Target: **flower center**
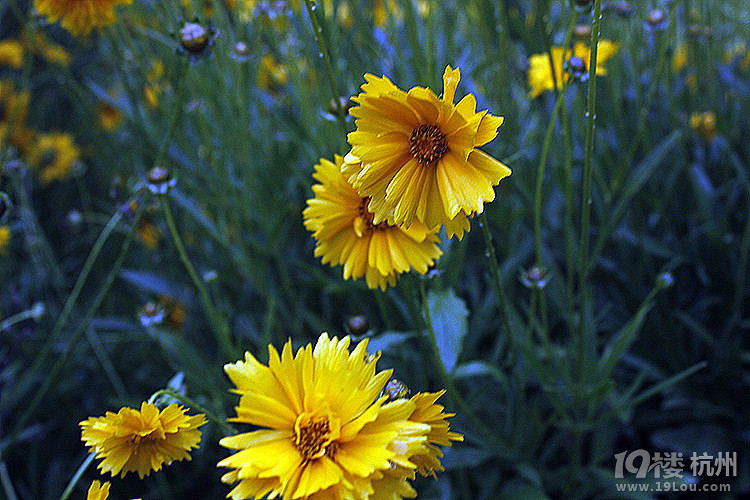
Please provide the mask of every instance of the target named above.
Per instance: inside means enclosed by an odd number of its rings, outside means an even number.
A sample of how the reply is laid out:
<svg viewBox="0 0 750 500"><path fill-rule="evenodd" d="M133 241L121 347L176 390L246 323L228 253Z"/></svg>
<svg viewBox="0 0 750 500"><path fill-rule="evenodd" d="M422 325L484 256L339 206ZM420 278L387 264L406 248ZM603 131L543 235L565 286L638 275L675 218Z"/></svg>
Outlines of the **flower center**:
<svg viewBox="0 0 750 500"><path fill-rule="evenodd" d="M333 441L339 437L340 431L337 419L326 416L315 415L308 413L303 413L297 419L295 423L295 445L298 450L306 461L317 459L325 455L332 459L338 449L338 443Z"/></svg>
<svg viewBox="0 0 750 500"><path fill-rule="evenodd" d="M359 215L366 230L382 230L388 227L387 226L386 222L381 222L377 224L373 223L374 218L374 214L369 211L369 207L370 197L364 197L361 202L359 206Z"/></svg>
<svg viewBox="0 0 750 500"><path fill-rule="evenodd" d="M410 152L415 159L421 164L425 166L433 165L437 161L442 158L449 148L447 138L436 125L431 125L423 124L413 130L409 139L410 148Z"/></svg>

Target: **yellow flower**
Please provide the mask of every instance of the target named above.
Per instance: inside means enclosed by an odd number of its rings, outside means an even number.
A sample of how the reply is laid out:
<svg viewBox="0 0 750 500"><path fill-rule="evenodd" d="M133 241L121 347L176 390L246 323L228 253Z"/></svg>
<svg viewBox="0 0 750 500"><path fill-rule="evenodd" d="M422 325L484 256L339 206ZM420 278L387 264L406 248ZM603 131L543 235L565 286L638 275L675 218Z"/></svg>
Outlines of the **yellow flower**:
<svg viewBox="0 0 750 500"><path fill-rule="evenodd" d="M104 417L92 417L80 423L82 430L82 439L96 456L104 460L98 465L102 473L109 473L114 476L120 473L123 478L127 472L136 471L141 479L152 471L159 471L164 463L168 464L176 460L191 459L189 452L192 448L197 448L201 437L198 427L206 423L204 415L187 416L184 408L176 404L172 404L160 411L155 405L143 401L140 411L125 407L120 409L118 413L107 412Z"/></svg>
<svg viewBox="0 0 750 500"><path fill-rule="evenodd" d="M429 424L409 420L417 405L407 398L388 402L387 396L378 396L391 375L391 370L377 372L375 366L379 353L368 357L366 339L349 352L350 338L330 338L323 332L314 348L310 343L293 355L291 341L286 343L281 354L269 345L269 366L262 365L249 353L245 353L245 360L226 365L225 370L241 396L235 421L258 426L258 430L223 438L219 444L237 452L220 462L219 466L233 469L222 477L223 482L231 484L239 482L227 496L235 500L261 497L291 499L362 499L382 498L399 499L413 491L406 482L413 474L416 467L409 459L416 454L428 453Z"/></svg>
<svg viewBox="0 0 750 500"><path fill-rule="evenodd" d="M89 488L87 496L87 500L107 500L111 486L110 482L106 482L102 485L100 481L94 480Z"/></svg>
<svg viewBox="0 0 750 500"><path fill-rule="evenodd" d="M374 225L386 220L391 224L410 226L415 219L430 229L436 229L445 224L450 236L455 232L460 236L464 233L455 229L467 227L466 215L482 212L484 203L495 198L494 186L511 173L509 168L477 148L493 140L503 119L484 111L476 113L476 98L469 93L457 104L453 103L461 72L448 66L443 75L443 96L438 98L430 89L418 86L406 92L398 88L387 78L368 74L361 93L352 99L358 106L351 109L350 114L355 117L357 129L348 136L352 149L343 170L360 195L370 198L370 209L374 214Z"/></svg>
<svg viewBox="0 0 750 500"><path fill-rule="evenodd" d="M545 91L555 90L555 80L559 86L568 79L568 73L563 74L563 53L569 57L574 56L580 59L586 69L590 61L591 55L590 49L582 42L577 42L571 50L564 51L562 47L552 46L550 50L554 64L554 80L553 76L553 70L550 64L550 58L548 54L535 54L529 57L528 82L530 89L529 96L534 99ZM604 65L619 49L620 44L606 40L601 40L598 45L596 75L605 76L607 71Z"/></svg>
<svg viewBox="0 0 750 500"><path fill-rule="evenodd" d="M80 158L81 152L74 142L71 134L54 132L39 135L35 140L28 155L28 162L37 171L41 184L48 184L54 180L63 180L68 177L75 164Z"/></svg>
<svg viewBox="0 0 750 500"><path fill-rule="evenodd" d="M24 51L21 43L16 40L2 40L0 43L0 66L8 66L19 70L23 64Z"/></svg>
<svg viewBox="0 0 750 500"><path fill-rule="evenodd" d="M133 0L34 0L34 6L39 13L47 18L50 23L60 20L61 26L74 35L88 35L94 28L114 24L116 20L114 8L118 5L125 4L130 4Z"/></svg>
<svg viewBox="0 0 750 500"><path fill-rule="evenodd" d="M277 91L286 85L289 79L289 72L286 66L278 63L275 57L271 54L264 54L261 59L256 78L257 86L268 91Z"/></svg>
<svg viewBox="0 0 750 500"><path fill-rule="evenodd" d="M0 226L0 255L7 255L7 248L9 244L11 236L11 232L8 226L2 225L4 226Z"/></svg>
<svg viewBox="0 0 750 500"><path fill-rule="evenodd" d="M410 399L416 404L416 410L409 418L410 420L430 425L431 430L428 436L428 452L413 456L411 460L417 467L419 472L424 476L430 475L435 476L435 470L442 471L444 470L440 463L440 459L443 455L442 451L434 445L451 446L451 441L463 441L463 435L449 431L450 426L446 419L455 415L443 412L444 406L435 403L445 392L444 390L436 393L418 393Z"/></svg>
<svg viewBox="0 0 750 500"><path fill-rule="evenodd" d="M28 91L16 92L15 87L12 81L0 79L0 140L8 134L8 128L11 127L8 139L9 144L17 148L22 152L26 152L30 146L34 135L33 131L24 125L28 112L31 95Z"/></svg>
<svg viewBox="0 0 750 500"><path fill-rule="evenodd" d="M677 73L687 66L688 60L688 53L687 46L684 42L678 45L678 46L673 55L671 64L673 73Z"/></svg>
<svg viewBox="0 0 750 500"><path fill-rule="evenodd" d="M324 159L316 166L313 176L320 183L313 186L314 198L307 201L307 207L303 212L306 228L312 232L316 242L315 257L322 257L323 264L344 265L343 279L365 277L369 287L385 289L387 284L394 285L398 274L409 271L412 267L421 274L425 274L429 268L442 253L437 245L439 241L435 231L429 231L416 221L408 228L391 225L387 222L373 223L374 215L368 211L369 200L360 196L341 173L342 158L337 155L334 163Z"/></svg>

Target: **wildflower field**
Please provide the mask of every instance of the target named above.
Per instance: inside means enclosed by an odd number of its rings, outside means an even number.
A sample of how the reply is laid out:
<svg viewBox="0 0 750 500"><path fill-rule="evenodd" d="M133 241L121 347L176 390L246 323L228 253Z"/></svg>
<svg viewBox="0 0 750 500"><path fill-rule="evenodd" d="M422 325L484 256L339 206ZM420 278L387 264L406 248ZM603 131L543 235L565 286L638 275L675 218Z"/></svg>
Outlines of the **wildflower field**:
<svg viewBox="0 0 750 500"><path fill-rule="evenodd" d="M447 499L748 498L750 486L750 6L742 0L445 0L0 0L0 498L15 499Z"/></svg>

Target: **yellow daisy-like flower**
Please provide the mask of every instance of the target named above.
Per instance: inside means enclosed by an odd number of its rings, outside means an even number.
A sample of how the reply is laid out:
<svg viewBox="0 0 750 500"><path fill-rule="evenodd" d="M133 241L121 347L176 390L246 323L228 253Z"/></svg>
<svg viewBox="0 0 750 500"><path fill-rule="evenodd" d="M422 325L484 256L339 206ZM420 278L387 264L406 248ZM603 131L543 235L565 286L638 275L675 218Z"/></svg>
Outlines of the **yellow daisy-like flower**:
<svg viewBox="0 0 750 500"><path fill-rule="evenodd" d="M189 451L194 448L198 448L201 436L200 426L206 423L205 415L201 414L191 416L185 415L186 409L176 404L172 404L160 411L155 405L143 401L140 410L125 407L120 409L118 413L107 412L104 417L92 417L80 423L82 430L82 439L96 456L104 460L98 465L102 473L109 473L114 476L120 473L123 478L128 471L137 472L140 478L149 475L152 470L160 471L163 463L168 465L175 460L191 459Z"/></svg>
<svg viewBox="0 0 750 500"><path fill-rule="evenodd" d="M236 485L228 496L235 500L254 498L313 499L320 500L389 498L393 500L414 496L407 482L417 467L409 459L418 454L429 453L428 436L432 429L429 424L410 420L416 409L416 403L408 399L390 401L380 394L391 374L391 370L377 372L375 364L380 354L367 356L365 339L349 352L350 338L330 338L323 332L314 348L310 343L293 354L291 342L286 343L281 354L269 345L269 365L262 365L249 353L245 353L245 360L226 365L225 370L241 396L235 421L258 426L259 430L223 438L219 444L237 452L220 462L219 466L233 469L222 477L223 482Z"/></svg>
<svg viewBox="0 0 750 500"><path fill-rule="evenodd" d="M528 82L530 88L529 97L535 98L544 92L555 90L555 80L559 86L569 78L568 73L563 72L563 61L564 53L568 57L574 56L580 59L586 67L589 63L591 54L590 48L582 42L577 42L571 50L564 51L563 47L554 46L550 49L554 66L554 80L553 76L553 70L550 64L549 54L535 54L529 57ZM598 45L596 75L605 76L607 71L603 64L619 51L620 44L607 40L601 40Z"/></svg>
<svg viewBox="0 0 750 500"><path fill-rule="evenodd" d="M74 35L88 35L95 28L110 25L116 23L116 17L114 9L117 5L130 4L133 0L34 0L34 6L41 15L45 16L50 23L60 20L61 26Z"/></svg>
<svg viewBox="0 0 750 500"><path fill-rule="evenodd" d="M99 480L94 480L91 485L88 491L87 496L87 500L107 500L109 494L111 483L106 481L103 485Z"/></svg>
<svg viewBox="0 0 750 500"><path fill-rule="evenodd" d="M428 452L412 456L411 461L416 464L419 472L424 476L430 475L435 476L435 470L444 471L439 459L444 455L436 445L443 446L452 446L451 441L463 441L463 435L449 431L450 427L446 419L456 414L443 412L444 406L435 403L445 392L445 390L435 393L418 393L410 399L416 404L416 410L409 418L410 420L428 424L431 428L428 438Z"/></svg>
<svg viewBox="0 0 750 500"><path fill-rule="evenodd" d="M22 67L23 63L24 50L22 44L16 40L2 40L0 43L0 66L8 66L18 70Z"/></svg>
<svg viewBox="0 0 750 500"><path fill-rule="evenodd" d="M343 279L365 277L369 287L385 289L387 284L394 285L397 275L413 268L421 274L425 274L429 268L442 253L437 245L439 241L435 230L430 231L417 221L408 228L392 225L386 221L374 223L374 215L369 210L370 200L359 195L341 172L343 159L336 155L334 163L324 159L316 166L313 176L320 183L313 186L314 198L307 201L307 207L303 212L306 228L312 232L316 242L315 257L322 257L323 264L344 265Z"/></svg>
<svg viewBox="0 0 750 500"><path fill-rule="evenodd" d="M63 180L67 178L81 155L80 149L74 142L72 134L56 132L38 135L27 157L29 164L37 171L41 184L48 184L54 180Z"/></svg>
<svg viewBox="0 0 750 500"><path fill-rule="evenodd" d="M467 227L466 215L482 212L484 203L495 199L494 186L511 173L509 168L477 148L493 140L503 120L484 111L476 113L476 98L469 93L457 104L453 103L461 72L448 66L443 75L443 96L438 98L429 88L416 87L406 92L398 88L385 76L364 75L367 83L362 86L362 92L352 100L360 105L349 110L358 128L348 136L352 149L343 170L360 195L370 198L369 208L374 214L374 225L387 220L390 224L410 226L415 219L431 230L445 224L452 235L456 227Z"/></svg>

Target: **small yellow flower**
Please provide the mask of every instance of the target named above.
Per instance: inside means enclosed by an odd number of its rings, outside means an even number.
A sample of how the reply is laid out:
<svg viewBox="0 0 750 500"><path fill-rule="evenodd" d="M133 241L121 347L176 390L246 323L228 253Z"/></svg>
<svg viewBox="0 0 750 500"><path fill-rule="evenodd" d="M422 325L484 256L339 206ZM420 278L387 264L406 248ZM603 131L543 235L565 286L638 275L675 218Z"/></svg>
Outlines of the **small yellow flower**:
<svg viewBox="0 0 750 500"><path fill-rule="evenodd" d="M205 415L201 414L191 416L185 415L186 409L176 404L172 404L160 411L155 405L143 401L140 410L123 407L116 414L108 411L104 417L92 417L80 423L82 430L82 439L96 456L104 460L98 465L102 473L109 473L114 476L120 473L123 478L127 472L137 472L140 478L149 475L152 470L159 471L164 463L168 464L176 460L191 459L189 451L194 448L198 448L201 436L200 426L206 423Z"/></svg>
<svg viewBox="0 0 750 500"><path fill-rule="evenodd" d="M494 140L504 119L484 111L476 112L476 100L473 94L468 94L457 104L453 103L461 72L448 66L443 74L443 94L439 98L432 90L418 86L406 92L395 86L388 78L366 74L361 94L351 99L360 106L351 108L350 114L355 117L357 129L348 136L352 149L342 169L361 197L370 197L369 208L374 214L374 225L386 221L390 224L410 226L415 219L431 230L445 225L450 237L454 232L461 237L468 226L467 216L483 212L484 203L494 200L494 186L511 173L510 168L477 148Z"/></svg>
<svg viewBox="0 0 750 500"><path fill-rule="evenodd" d="M336 156L334 163L324 159L316 166L313 177L321 183L313 186L314 198L307 201L307 207L303 212L306 228L312 232L316 242L315 256L322 257L323 264L344 265L343 279L365 277L369 287L385 289L388 284L395 285L396 276L413 268L421 274L425 274L429 268L442 253L437 245L439 241L435 230L429 231L417 221L407 228L390 224L386 221L375 224L373 214L369 212L369 199L361 197L341 173L342 157Z"/></svg>
<svg viewBox="0 0 750 500"><path fill-rule="evenodd" d="M36 170L41 183L46 185L55 180L64 180L69 176L76 162L80 159L81 153L71 134L54 132L39 135L32 146L27 159L30 165Z"/></svg>
<svg viewBox="0 0 750 500"><path fill-rule="evenodd" d="M69 52L62 46L52 41L40 31L36 31L32 32L24 31L23 38L26 49L35 54L40 56L50 63L57 64L63 66L69 66L72 58Z"/></svg>
<svg viewBox="0 0 750 500"><path fill-rule="evenodd" d="M416 496L408 481L418 467L409 460L415 455L429 453L430 424L410 419L417 409L417 403L408 399L388 400L387 396L379 396L391 374L391 370L377 372L375 365L379 355L368 356L366 338L350 352L350 338L340 339L322 333L314 347L310 343L293 354L291 341L286 343L281 354L269 345L269 365L262 365L248 352L245 359L224 367L241 396L236 417L230 420L255 425L257 430L221 439L220 444L236 452L217 465L233 469L222 477L223 482L236 485L228 496L235 500L254 498L313 499L398 499Z"/></svg>
<svg viewBox="0 0 750 500"><path fill-rule="evenodd" d="M672 59L672 70L674 73L678 73L687 66L688 60L688 52L687 45L684 43L679 44L674 53Z"/></svg>
<svg viewBox="0 0 750 500"><path fill-rule="evenodd" d="M89 488L87 496L87 500L107 500L109 494L111 483L106 481L103 485L99 480L94 480Z"/></svg>
<svg viewBox="0 0 750 500"><path fill-rule="evenodd" d="M50 23L60 20L61 26L74 35L88 35L95 28L110 25L116 23L116 17L114 9L117 5L130 4L133 0L34 0L34 6L39 13L47 18Z"/></svg>
<svg viewBox="0 0 750 500"><path fill-rule="evenodd" d="M554 62L554 79L549 54L535 54L529 57L528 84L530 88L529 97L533 99L540 95L545 91L555 90L555 81L559 87L569 78L568 74L563 72L564 60L563 62L564 53L568 58L574 56L580 59L587 68L591 58L591 50L582 42L577 42L572 49L566 51L561 47L554 46L550 48L551 55ZM606 40L601 40L598 45L596 71L597 76L606 76L607 72L604 63L616 54L619 49L620 44Z"/></svg>
<svg viewBox="0 0 750 500"><path fill-rule="evenodd" d="M6 255L8 246L11 238L11 232L8 226L2 225L4 226L0 226L0 255Z"/></svg>
<svg viewBox="0 0 750 500"><path fill-rule="evenodd" d="M2 40L0 43L0 66L8 66L19 70L23 65L24 49L21 43L16 40Z"/></svg>
<svg viewBox="0 0 750 500"><path fill-rule="evenodd" d="M270 91L277 91L288 84L289 76L289 70L285 65L278 63L274 55L269 53L262 56L257 72L256 81L258 87Z"/></svg>

